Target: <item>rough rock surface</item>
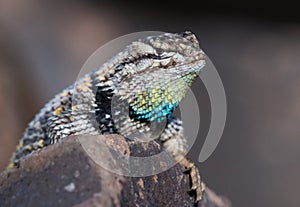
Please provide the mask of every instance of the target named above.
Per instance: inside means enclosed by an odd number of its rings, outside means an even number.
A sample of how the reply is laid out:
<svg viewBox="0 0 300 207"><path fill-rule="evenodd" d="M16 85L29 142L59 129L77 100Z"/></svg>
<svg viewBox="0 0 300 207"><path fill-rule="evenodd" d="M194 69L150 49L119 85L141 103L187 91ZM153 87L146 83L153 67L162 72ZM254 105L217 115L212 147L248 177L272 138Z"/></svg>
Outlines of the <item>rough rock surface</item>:
<svg viewBox="0 0 300 207"><path fill-rule="evenodd" d="M72 206L80 207L141 206L193 206L193 199L187 192L189 188L189 179L188 175L184 173L184 168L178 164L168 170L153 176L141 177L128 177L115 174L101 167L93 160L88 155L93 149L84 148L79 141L82 137L71 136L65 139L61 142L34 153L24 160L19 168L11 172L6 171L1 174L0 179L0 206L14 206L18 207L33 206L61 206L65 207ZM159 145L153 141L146 144L138 144L131 142L126 142L123 137L116 135L110 135L106 136L98 136L98 138L106 143L116 154L115 159L133 154L140 156L146 156L160 151ZM231 205L225 198L215 195L208 187L204 193L204 199L196 206L207 207L226 207ZM96 155L105 159L105 153Z"/></svg>

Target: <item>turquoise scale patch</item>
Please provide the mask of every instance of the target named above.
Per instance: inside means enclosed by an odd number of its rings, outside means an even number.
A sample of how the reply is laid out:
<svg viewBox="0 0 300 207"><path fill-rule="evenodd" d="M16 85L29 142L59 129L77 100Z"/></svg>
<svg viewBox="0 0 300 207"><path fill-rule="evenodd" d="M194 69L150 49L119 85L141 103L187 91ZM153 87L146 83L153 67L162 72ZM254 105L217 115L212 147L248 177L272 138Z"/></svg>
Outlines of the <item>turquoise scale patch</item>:
<svg viewBox="0 0 300 207"><path fill-rule="evenodd" d="M132 103L130 103L129 114L130 118L137 120L141 122L153 122L155 121L160 122L165 120L167 116L171 114L177 107L180 101L184 96L186 89L186 82L180 79L175 81L164 81L161 86L154 86L153 88L149 88L145 91L138 91L136 97Z"/></svg>

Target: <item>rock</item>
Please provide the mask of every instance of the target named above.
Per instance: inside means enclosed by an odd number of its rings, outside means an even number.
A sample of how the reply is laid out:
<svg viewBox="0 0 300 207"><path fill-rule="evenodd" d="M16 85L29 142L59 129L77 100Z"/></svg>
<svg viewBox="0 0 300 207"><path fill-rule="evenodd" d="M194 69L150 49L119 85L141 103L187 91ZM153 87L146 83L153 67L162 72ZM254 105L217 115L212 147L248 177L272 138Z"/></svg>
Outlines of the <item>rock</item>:
<svg viewBox="0 0 300 207"><path fill-rule="evenodd" d="M16 206L20 207L31 206L62 206L66 207L70 206L85 207L97 206L101 207L120 206L193 206L193 197L187 193L189 188L189 179L188 175L184 173L184 168L178 164L168 170L158 174L144 177L131 177L119 175L103 168L94 160L90 158L87 152L94 149L88 149L78 141L85 137L70 136L60 142L30 155L22 162L20 168L16 169L12 172L6 171L1 174L0 179L0 206ZM148 143L138 144L131 142L126 142L122 136L114 135L98 136L98 137L115 151L114 159L116 160L123 156L129 156L129 152L139 156L146 156L161 151L160 147L154 140ZM215 195L208 187L204 193L204 199L197 205L201 207L226 207L231 205L225 198ZM102 159L106 159L106 154L101 150L99 155ZM110 162L115 163L112 159Z"/></svg>

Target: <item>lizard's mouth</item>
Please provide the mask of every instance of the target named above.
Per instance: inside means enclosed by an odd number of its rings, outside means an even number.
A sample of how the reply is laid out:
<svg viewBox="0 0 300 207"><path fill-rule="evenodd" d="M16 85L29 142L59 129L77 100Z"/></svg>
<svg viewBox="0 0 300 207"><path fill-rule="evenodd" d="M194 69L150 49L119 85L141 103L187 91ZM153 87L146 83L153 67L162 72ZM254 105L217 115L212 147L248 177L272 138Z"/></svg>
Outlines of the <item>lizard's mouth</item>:
<svg viewBox="0 0 300 207"><path fill-rule="evenodd" d="M190 67L201 68L205 65L205 55L203 51L201 50L195 55L191 54L190 57L185 57L179 58L174 55L167 57L160 57L154 54L145 54L141 56L133 56L130 58L125 59L117 68L120 70L128 65L132 64L137 65L142 65L144 69L148 68L156 69L154 68L159 68L167 70L170 70L176 72L176 70L185 70L186 67ZM134 73L139 73L143 71L143 70L139 71L135 71Z"/></svg>

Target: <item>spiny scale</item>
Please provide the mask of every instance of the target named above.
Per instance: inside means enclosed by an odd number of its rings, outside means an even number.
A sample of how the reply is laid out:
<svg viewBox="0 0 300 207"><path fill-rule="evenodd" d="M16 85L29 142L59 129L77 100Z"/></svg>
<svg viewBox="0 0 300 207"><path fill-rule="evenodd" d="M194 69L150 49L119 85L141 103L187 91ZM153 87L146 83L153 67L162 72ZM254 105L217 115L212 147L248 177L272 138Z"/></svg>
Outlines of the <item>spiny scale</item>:
<svg viewBox="0 0 300 207"><path fill-rule="evenodd" d="M53 98L35 117L29 124L11 160L10 168L18 166L21 160L32 152L57 142L69 135L118 133L126 137L138 132L147 134L151 133L151 124L165 122L164 129L158 138L162 142L164 147L172 153L175 159L187 168L190 172L192 184L191 188L195 193L195 201L201 200L204 188L198 170L192 162L185 158L186 150L186 142L181 121L172 117L172 113L184 96L188 88L194 81L205 64L205 57L194 34L187 31L182 33L167 33L157 36L150 36L132 43L106 63L94 71L86 75L77 82L64 90Z"/></svg>

